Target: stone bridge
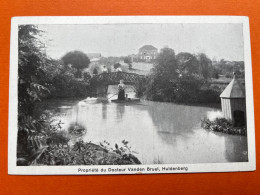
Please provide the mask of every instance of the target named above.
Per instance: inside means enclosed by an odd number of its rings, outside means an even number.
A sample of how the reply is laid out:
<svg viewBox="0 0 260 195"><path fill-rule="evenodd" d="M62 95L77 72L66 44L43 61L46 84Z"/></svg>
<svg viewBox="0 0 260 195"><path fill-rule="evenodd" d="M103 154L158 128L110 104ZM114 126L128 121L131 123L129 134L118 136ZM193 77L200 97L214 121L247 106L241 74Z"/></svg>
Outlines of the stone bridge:
<svg viewBox="0 0 260 195"><path fill-rule="evenodd" d="M96 92L98 96L106 96L107 94L108 86L111 85L115 85L119 84L120 80L123 80L125 85L133 85L133 86L139 81L142 79L144 79L144 77L145 76L134 73L122 72L113 72L109 73L102 73L98 75L96 75L92 77L92 81L96 87L97 91Z"/></svg>

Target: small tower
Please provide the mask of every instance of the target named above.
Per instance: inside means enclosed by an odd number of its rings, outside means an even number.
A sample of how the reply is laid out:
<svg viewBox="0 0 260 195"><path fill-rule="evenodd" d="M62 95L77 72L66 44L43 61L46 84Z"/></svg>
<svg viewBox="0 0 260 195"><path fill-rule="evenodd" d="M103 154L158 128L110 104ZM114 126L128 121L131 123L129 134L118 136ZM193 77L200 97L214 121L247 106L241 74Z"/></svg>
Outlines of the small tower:
<svg viewBox="0 0 260 195"><path fill-rule="evenodd" d="M235 74L232 80L229 84L221 94L220 96L221 100L222 112L225 118L232 121L234 127L235 126L245 126L246 124L246 106L245 91L244 86L241 85Z"/></svg>

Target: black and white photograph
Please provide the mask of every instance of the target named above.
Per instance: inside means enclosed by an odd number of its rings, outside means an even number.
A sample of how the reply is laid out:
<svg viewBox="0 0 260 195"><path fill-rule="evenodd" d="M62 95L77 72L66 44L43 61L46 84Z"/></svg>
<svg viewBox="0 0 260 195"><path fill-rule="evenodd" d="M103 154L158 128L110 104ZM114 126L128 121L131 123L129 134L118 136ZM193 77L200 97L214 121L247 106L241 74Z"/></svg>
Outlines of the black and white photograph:
<svg viewBox="0 0 260 195"><path fill-rule="evenodd" d="M12 19L11 40L9 114L9 174L130 174L246 171L255 171L255 146L251 56L248 17L212 16L174 16L124 16L104 17L18 17Z"/></svg>

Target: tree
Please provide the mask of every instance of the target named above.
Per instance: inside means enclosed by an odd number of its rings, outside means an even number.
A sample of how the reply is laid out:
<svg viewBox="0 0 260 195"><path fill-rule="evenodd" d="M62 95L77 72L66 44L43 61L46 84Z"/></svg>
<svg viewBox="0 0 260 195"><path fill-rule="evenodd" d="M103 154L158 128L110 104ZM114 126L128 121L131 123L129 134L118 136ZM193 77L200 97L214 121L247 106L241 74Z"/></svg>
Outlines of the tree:
<svg viewBox="0 0 260 195"><path fill-rule="evenodd" d="M166 47L162 49L161 50L157 58L156 63L154 69L154 73L158 75L162 76L162 80L170 81L176 79L178 76L178 65L175 57L175 53L173 49Z"/></svg>
<svg viewBox="0 0 260 195"><path fill-rule="evenodd" d="M147 83L145 93L146 97L150 100L159 101L182 102L189 103L199 103L207 101L209 102L216 101L219 94L215 93L212 93L212 91L205 89L207 82L207 78L209 78L211 71L211 60L207 58L206 54L201 54L197 57L189 53L181 53L176 56L174 50L170 48L163 48L159 54L155 65L147 79Z"/></svg>
<svg viewBox="0 0 260 195"><path fill-rule="evenodd" d="M213 67L212 76L212 78L219 79L219 70L217 68Z"/></svg>
<svg viewBox="0 0 260 195"><path fill-rule="evenodd" d="M115 65L114 63L114 69L116 69L122 66L121 65L120 63L116 63Z"/></svg>
<svg viewBox="0 0 260 195"><path fill-rule="evenodd" d="M175 53L173 49L166 47L162 49L161 50L156 61L156 63L154 67L150 76L148 77L147 82L146 94L148 98L149 99L159 101L170 101L173 97L174 93L173 92L173 86L178 78L179 74L177 70L178 66L177 67L177 62L175 57Z"/></svg>
<svg viewBox="0 0 260 195"><path fill-rule="evenodd" d="M124 63L128 64L130 70L131 68L132 70L132 64L131 57L125 57L124 59Z"/></svg>
<svg viewBox="0 0 260 195"><path fill-rule="evenodd" d="M66 66L70 65L74 68L77 69L77 74L76 72L75 77L80 78L82 75L81 70L85 69L83 68L88 68L90 63L90 60L86 54L80 51L72 51L67 53L61 58L64 63Z"/></svg>
<svg viewBox="0 0 260 195"><path fill-rule="evenodd" d="M125 57L124 59L124 63L128 64L132 63L131 60L131 58L129 57Z"/></svg>
<svg viewBox="0 0 260 195"><path fill-rule="evenodd" d="M199 63L196 57L196 56L193 55L189 53L185 52L182 52L177 55L176 54L176 59L178 63L178 69L181 75L182 74L198 74L199 72Z"/></svg>
<svg viewBox="0 0 260 195"><path fill-rule="evenodd" d="M158 67L165 68L169 68L175 71L177 67L175 55L175 53L173 49L167 47L163 47L165 48L162 48L157 58L157 62L156 64L160 66Z"/></svg>
<svg viewBox="0 0 260 195"><path fill-rule="evenodd" d="M45 54L43 45L37 37L40 36L41 31L34 25L19 25L18 30L18 73L19 77L18 84L18 115L32 115L34 107L34 103L39 100L43 97L49 92L47 86L46 80L45 79L46 75L44 69L48 65L50 61Z"/></svg>
<svg viewBox="0 0 260 195"><path fill-rule="evenodd" d="M216 69L217 70L219 74L226 75L227 78L231 78L233 77L233 73L236 72L238 76L239 74L242 79L244 76L244 61L226 61L223 59L222 59L214 65L214 69ZM213 73L214 75L214 72Z"/></svg>
<svg viewBox="0 0 260 195"><path fill-rule="evenodd" d="M175 93L174 101L176 102L180 102L191 103L198 102L200 97L198 95L200 91L200 90L204 83L204 79L202 79L199 75L189 74L185 74L181 76L180 76L176 82L174 86L174 95Z"/></svg>
<svg viewBox="0 0 260 195"><path fill-rule="evenodd" d="M201 53L200 54L199 53L197 57L199 64L199 71L201 75L202 75L204 79L207 79L211 77L212 72L213 68L212 65L212 61L205 55L207 54Z"/></svg>

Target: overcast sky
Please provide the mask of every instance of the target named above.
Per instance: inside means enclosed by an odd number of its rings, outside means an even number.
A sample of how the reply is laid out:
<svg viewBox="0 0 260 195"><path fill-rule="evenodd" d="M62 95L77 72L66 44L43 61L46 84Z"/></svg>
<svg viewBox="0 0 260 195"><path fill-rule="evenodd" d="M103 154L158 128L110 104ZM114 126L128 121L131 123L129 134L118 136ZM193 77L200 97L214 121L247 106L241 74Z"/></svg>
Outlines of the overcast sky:
<svg viewBox="0 0 260 195"><path fill-rule="evenodd" d="M79 50L88 53L100 53L104 56L124 56L138 53L138 49L144 45L152 45L159 49L165 46L175 49L176 54L180 52L200 53L202 52L207 54L211 59L215 57L218 61L223 58L227 60L244 60L243 47L243 39L242 24L116 24L110 24L108 25L38 25L39 28L45 31L44 40L47 47L47 54L53 58L60 58L67 52L75 50Z"/></svg>

